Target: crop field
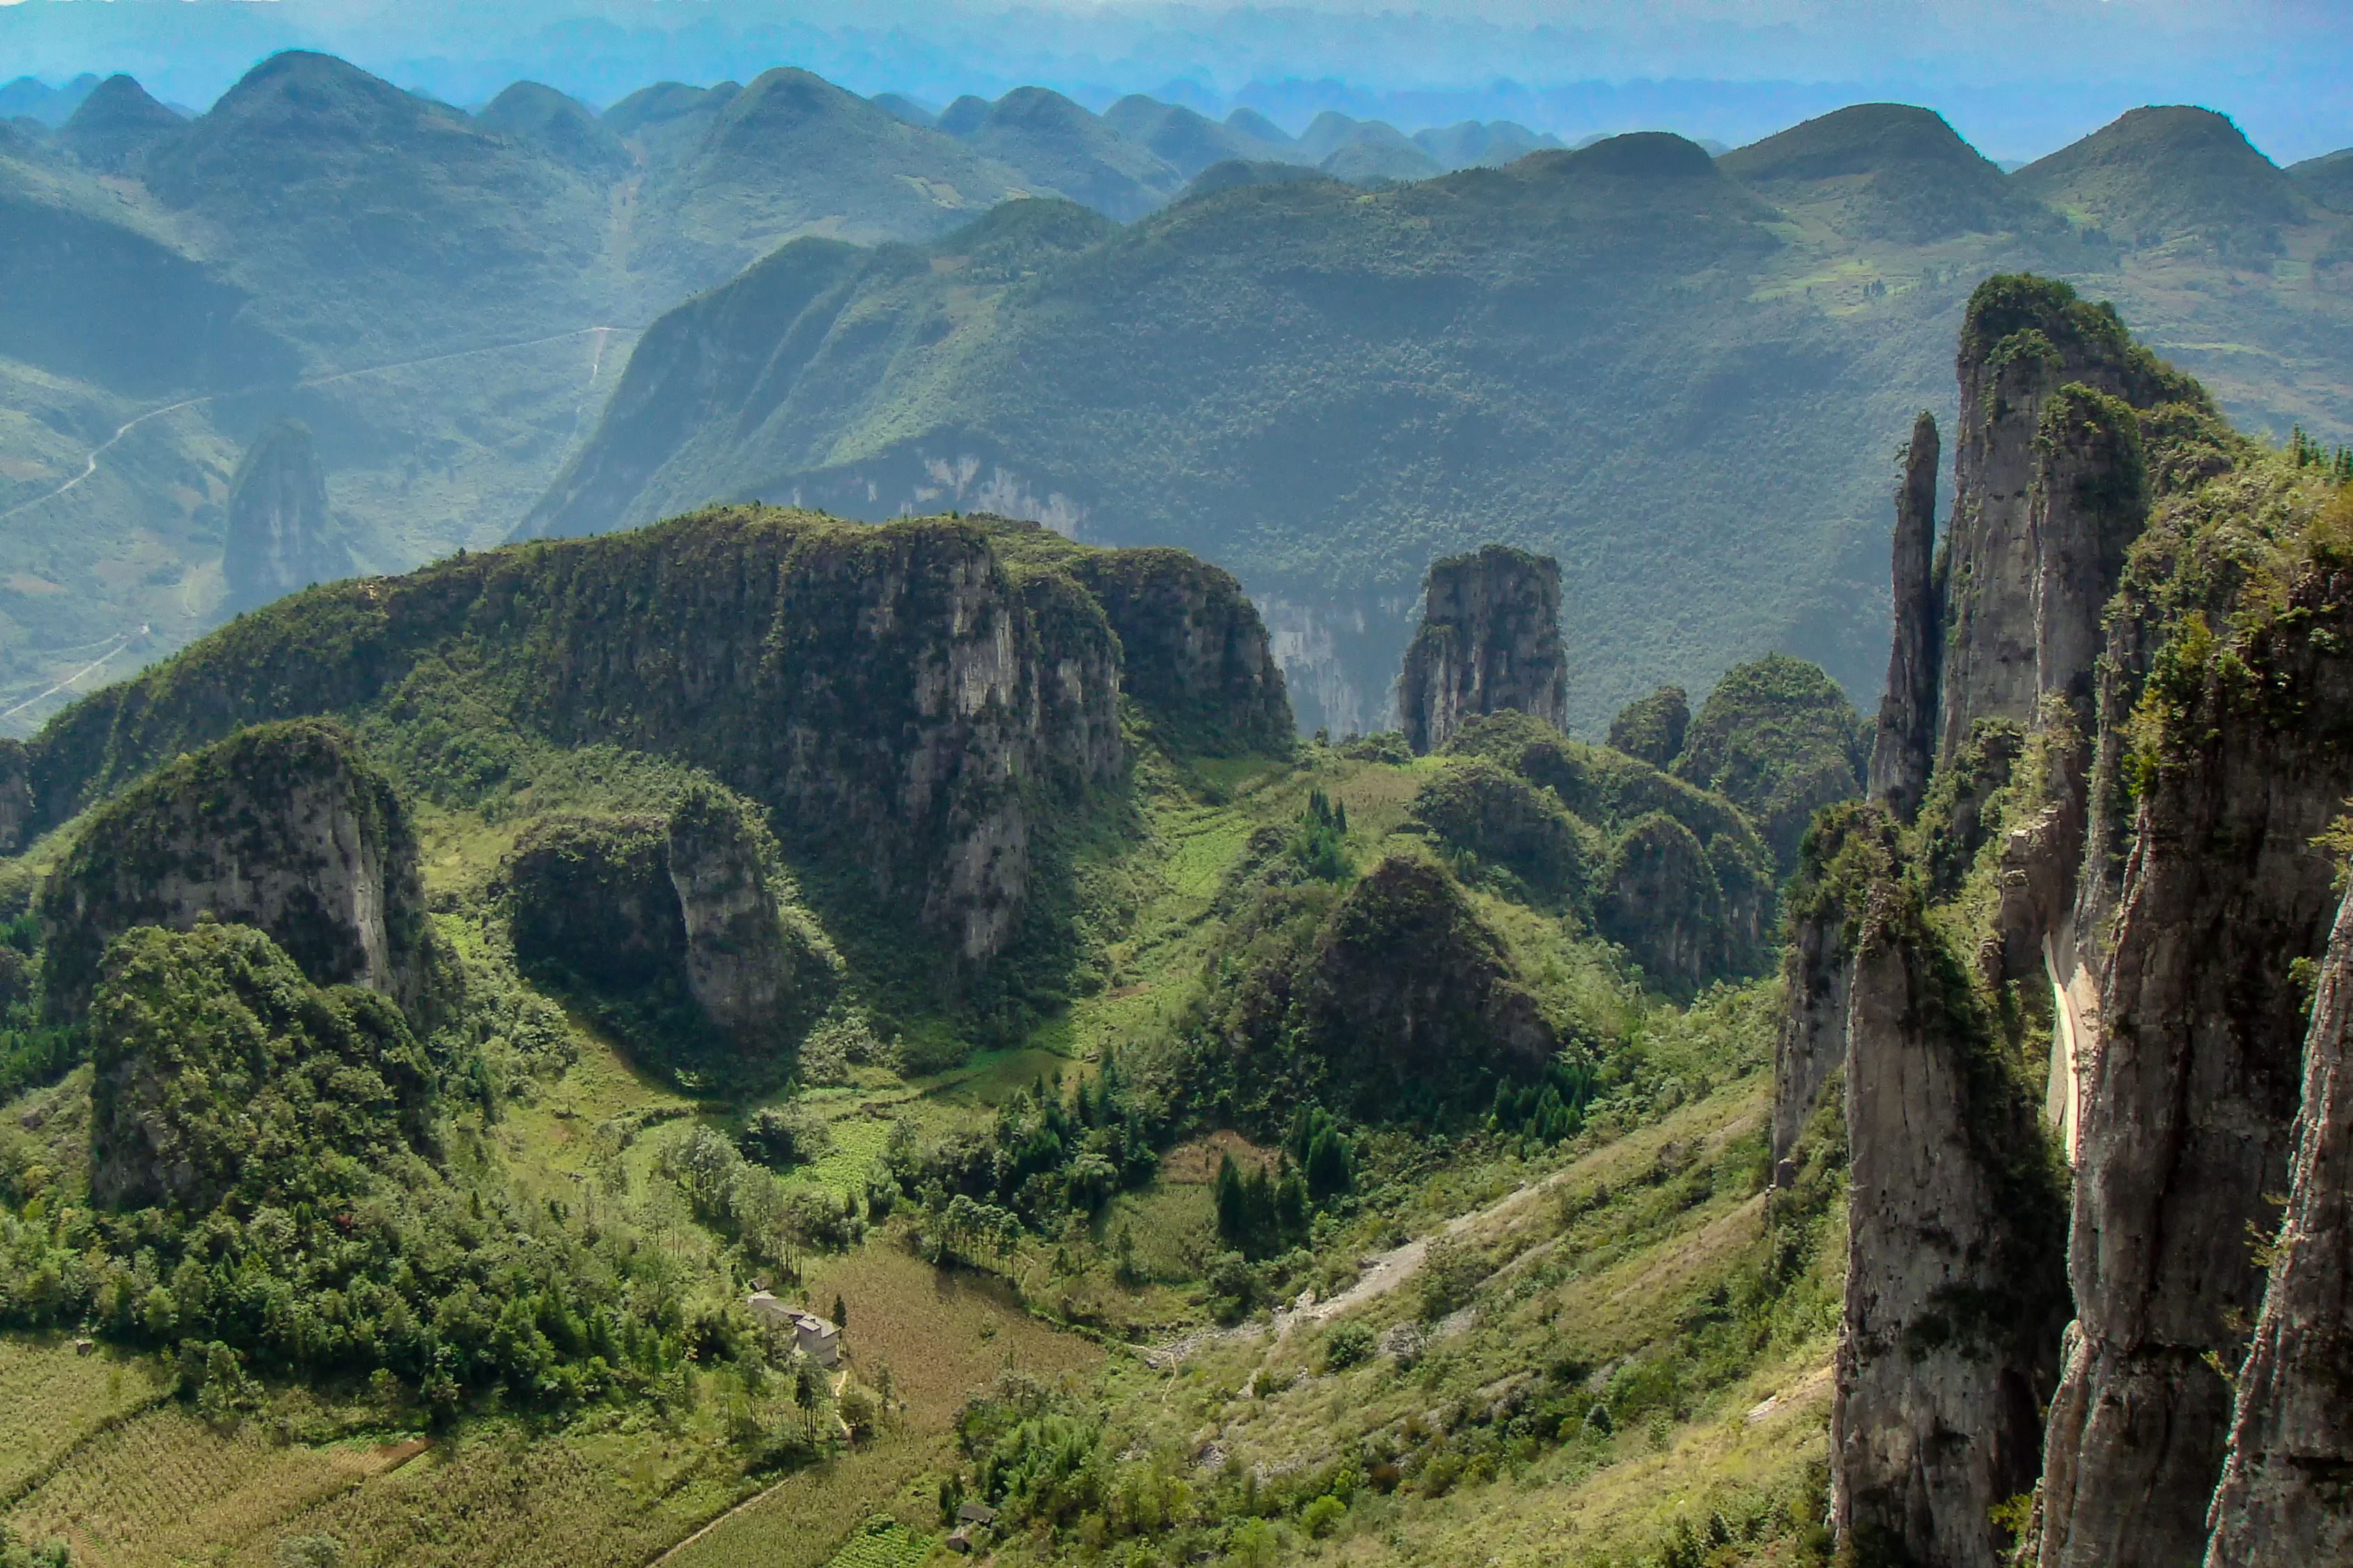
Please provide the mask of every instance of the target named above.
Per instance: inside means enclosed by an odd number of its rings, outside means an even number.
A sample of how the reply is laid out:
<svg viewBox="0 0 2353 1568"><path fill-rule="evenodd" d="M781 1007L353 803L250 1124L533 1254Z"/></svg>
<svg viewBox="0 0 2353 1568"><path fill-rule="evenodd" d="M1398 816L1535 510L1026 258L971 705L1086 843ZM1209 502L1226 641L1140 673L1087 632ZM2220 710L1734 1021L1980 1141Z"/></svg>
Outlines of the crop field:
<svg viewBox="0 0 2353 1568"><path fill-rule="evenodd" d="M862 1543L850 1533L880 1512L919 1522L931 1506L923 1479L944 1469L950 1460L949 1426L967 1395L985 1388L1003 1371L1047 1382L1087 1383L1103 1362L1103 1352L1083 1338L1054 1330L1022 1312L1002 1282L965 1273L937 1270L888 1244L877 1243L812 1270L807 1299L828 1307L838 1294L848 1310L844 1341L860 1382L877 1388L887 1379L895 1398L905 1403L895 1427L876 1443L791 1477L665 1559L666 1568L816 1568L830 1560L864 1568L923 1560L915 1536L906 1536L901 1557L834 1557L835 1552L881 1551L882 1542Z"/></svg>
<svg viewBox="0 0 2353 1568"><path fill-rule="evenodd" d="M109 1352L79 1356L64 1340L0 1339L0 1510L4 1510L46 1478L70 1451L107 1426L155 1404L168 1386L153 1362Z"/></svg>
<svg viewBox="0 0 2353 1568"><path fill-rule="evenodd" d="M740 1496L742 1483L710 1447L652 1431L615 1442L537 1438L520 1426L477 1432L248 1539L229 1560L256 1568L271 1568L276 1542L288 1536L328 1535L343 1544L340 1568L383 1568L427 1563L447 1568L637 1568ZM635 1457L649 1462L633 1476L629 1461Z"/></svg>
<svg viewBox="0 0 2353 1568"><path fill-rule="evenodd" d="M26 1496L11 1515L19 1532L35 1540L64 1536L95 1562L129 1568L204 1559L260 1535L327 1499L357 1487L383 1465L366 1447L314 1447L272 1443L257 1422L227 1433L216 1431L185 1409L172 1404L109 1429L76 1451L70 1463Z"/></svg>

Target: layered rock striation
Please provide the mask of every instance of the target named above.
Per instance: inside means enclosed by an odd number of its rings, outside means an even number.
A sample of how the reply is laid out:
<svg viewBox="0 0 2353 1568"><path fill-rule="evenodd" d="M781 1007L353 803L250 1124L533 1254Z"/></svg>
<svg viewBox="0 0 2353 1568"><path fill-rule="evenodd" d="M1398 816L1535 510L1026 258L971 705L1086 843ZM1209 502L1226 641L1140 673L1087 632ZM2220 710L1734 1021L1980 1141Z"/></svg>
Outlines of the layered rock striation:
<svg viewBox="0 0 2353 1568"><path fill-rule="evenodd" d="M1559 626L1561 598L1557 562L1507 546L1489 545L1475 552L1436 561L1427 577L1423 621L1407 652L1399 682L1399 711L1408 742L1419 754L1440 749L1469 718L1509 710L1525 712L1560 728L1566 724L1567 664Z"/></svg>
<svg viewBox="0 0 2353 1568"><path fill-rule="evenodd" d="M247 616L160 668L71 709L26 748L29 834L54 825L168 757L259 720L432 705L453 680L516 732L569 748L604 743L693 763L760 805L794 859L828 870L840 896L859 898L967 963L993 958L1011 942L1029 889L1040 823L1075 809L1127 765L1118 711L1127 657L1099 597L1072 571L1022 569L1010 544L982 524L937 518L871 527L803 513L755 508L713 510L629 534L532 544L451 559L404 577L341 583ZM1189 689L1194 710L1244 715L1261 733L1288 729L1287 709L1254 612L1174 552L1138 561L1068 546L1101 565L1140 650L1133 662L1171 693Z"/></svg>
<svg viewBox="0 0 2353 1568"><path fill-rule="evenodd" d="M2312 847L2353 794L2352 579L2316 564L2287 590L2285 601L2226 642L2189 620L2177 632L2139 700L2141 803L2112 947L2097 969L2096 1037L2085 1053L2071 1268L2079 1329L2051 1416L2042 1562L2049 1566L2197 1561L2206 1543L2207 1500L2221 1470L2231 1418L2230 1371L2242 1361L2266 1280L2250 1237L2269 1236L2279 1215L2266 1196L2286 1190L2306 1034L2300 966L2322 953L2335 904L2331 861Z"/></svg>
<svg viewBox="0 0 2353 1568"><path fill-rule="evenodd" d="M2353 1507L2348 1507L2348 1479L2353 1477L2353 896L2339 905L2312 1009L2286 1210L2271 1253L2271 1268L2253 1345L2237 1380L2234 1418L2223 1477L2211 1508L2207 1568L2293 1568L2300 1564L2353 1561Z"/></svg>
<svg viewBox="0 0 2353 1568"><path fill-rule="evenodd" d="M2008 1553L1993 1509L2032 1486L2041 1448L2040 1401L2050 1390L2065 1296L2057 1257L2063 1209L2031 1093L1979 1005L1965 970L1928 926L1914 884L1888 877L1873 883L1857 911L1848 991L1844 1089L1851 1175L1848 1273L1832 1416L1833 1522L1857 1561L1997 1568Z"/></svg>
<svg viewBox="0 0 2353 1568"><path fill-rule="evenodd" d="M1841 1083L1852 1172L1849 1274L1832 1460L1836 1522L1857 1559L1989 1563L2011 1545L1987 1527L1988 1510L2040 1483L2028 1556L2049 1568L2327 1560L2353 1534L2341 1424L2316 1413L2343 1396L2342 1260L2327 1250L2345 1197L2328 1184L2336 993L2327 981L2307 1037L2303 976L2323 954L2339 900L2328 843L2353 786L2353 571L2345 553L2353 502L2231 435L2202 391L2132 343L2114 314L2042 279L2003 278L1978 289L1963 335L1955 518L1940 556L1930 554L1935 430L1917 426L1897 504L1895 641L1871 775L1874 809L1818 817L1796 880L1771 1141L1778 1178L1829 1084ZM2074 1163L2063 1290L2046 1273L2058 1252L2056 1161ZM2270 1248L2279 1192L2304 1205ZM1964 1320L1996 1331L1950 1360ZM2032 1406L2047 1397L2039 1468L2031 1450Z"/></svg>
<svg viewBox="0 0 2353 1568"><path fill-rule="evenodd" d="M315 984L353 984L384 994L412 1013L426 1001L431 970L415 837L398 795L344 731L329 721L311 720L258 726L178 762L94 815L40 893L48 1006L59 1018L77 1017L87 1006L110 942L137 926L188 931L200 922L248 925L266 932Z"/></svg>
<svg viewBox="0 0 2353 1568"><path fill-rule="evenodd" d="M1941 444L1934 416L1924 410L1915 420L1897 494L1892 571L1894 634L1885 693L1877 725L1868 779L1869 795L1903 820L1909 820L1919 808L1935 760L1938 679L1942 648L1942 607L1936 570L1936 506Z"/></svg>

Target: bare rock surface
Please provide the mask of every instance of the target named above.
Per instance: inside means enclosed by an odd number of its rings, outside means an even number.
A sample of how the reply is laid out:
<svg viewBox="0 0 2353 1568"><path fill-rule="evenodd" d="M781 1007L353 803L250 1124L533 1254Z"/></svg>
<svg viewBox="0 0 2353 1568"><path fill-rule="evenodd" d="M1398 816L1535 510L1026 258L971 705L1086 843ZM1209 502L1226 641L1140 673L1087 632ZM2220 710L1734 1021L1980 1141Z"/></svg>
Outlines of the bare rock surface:
<svg viewBox="0 0 2353 1568"><path fill-rule="evenodd" d="M1440 560L1429 571L1423 622L1407 653L1399 685L1399 707L1408 741L1418 754L1438 750L1471 717L1515 709L1563 728L1566 721L1567 664L1559 626L1561 595L1557 561L1505 546L1491 544L1473 553Z"/></svg>

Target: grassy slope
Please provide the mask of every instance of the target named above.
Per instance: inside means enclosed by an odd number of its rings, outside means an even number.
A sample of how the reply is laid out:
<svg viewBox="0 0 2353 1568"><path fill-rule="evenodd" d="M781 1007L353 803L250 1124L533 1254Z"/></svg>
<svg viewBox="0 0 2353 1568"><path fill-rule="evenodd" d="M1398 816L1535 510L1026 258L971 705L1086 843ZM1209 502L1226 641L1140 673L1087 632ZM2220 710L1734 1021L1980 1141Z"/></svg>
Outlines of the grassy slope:
<svg viewBox="0 0 2353 1568"><path fill-rule="evenodd" d="M32 1536L62 1531L91 1562L145 1564L198 1558L267 1565L284 1537L328 1532L355 1565L413 1561L420 1550L449 1563L638 1563L692 1534L679 1564L822 1563L841 1545L853 1564L913 1542L857 1533L879 1510L935 1538L930 1501L937 1478L961 1464L948 1428L965 1398L1012 1369L1112 1413L1155 1407L1143 1443L1212 1423L1276 1467L1321 1453L1341 1405L1358 1432L1569 1352L1600 1369L1682 1334L1693 1303L1752 1261L1761 1243L1751 1182L1761 1080L1755 1031L1736 1000L1689 1023L1609 991L1668 1073L1573 1150L1527 1161L1478 1139L1435 1161L1397 1142L1371 1159L1399 1174L1319 1242L1316 1276L1340 1285L1361 1255L1397 1246L1537 1182L1544 1190L1462 1231L1497 1268L1475 1322L1406 1376L1378 1360L1344 1378L1314 1378L1266 1401L1232 1397L1256 1367L1307 1368L1324 1331L1212 1342L1170 1378L1121 1345L1166 1342L1204 1326L1200 1268L1217 1247L1206 1183L1215 1160L1173 1154L1162 1180L1121 1198L1097 1230L1027 1242L989 1275L938 1271L911 1256L895 1227L803 1265L808 1300L848 1302L852 1363L870 1387L888 1375L904 1406L880 1439L788 1477L752 1473L726 1427L744 1398L724 1372L690 1373L673 1401L551 1420L479 1406L438 1434L355 1389L278 1389L261 1414L216 1428L166 1394L171 1379L152 1359L16 1339L0 1342L0 1516ZM1144 837L1088 851L1132 893L1124 910L1100 910L1113 932L1105 989L1040 1026L1029 1044L923 1081L865 1067L851 1086L806 1091L808 1108L835 1123L837 1152L797 1177L849 1189L894 1119L912 1116L926 1137L987 1122L992 1103L1047 1075L1082 1075L1103 1047L1149 1031L1184 993L1219 927L1211 902L1255 826L1293 822L1314 784L1347 805L1360 858L1394 826L1435 762L1392 767L1318 752L1298 767L1261 759L1143 766ZM1496 1475L1447 1496L1366 1494L1323 1552L1382 1562L1554 1530L1571 1509L1598 1541L1648 1541L1661 1521L1652 1483L1662 1468L1708 1498L1801 1486L1809 1443L1720 1419L1799 1376L1820 1349L1803 1330L1668 1405L1669 1452L1654 1452L1649 1433L1512 1451ZM625 1228L672 1254L691 1290L730 1292L728 1256L656 1166L666 1120L729 1119L660 1085L576 1019L577 1058L559 1075L524 1087L499 1122L463 1118L453 1144L531 1202L566 1202L582 1222ZM432 894L446 904L479 898L516 824L442 807L422 825ZM78 1103L80 1077L4 1110L70 1142L78 1121L38 1108ZM1528 914L1481 896L1487 911L1528 952L1573 937ZM599 789L555 776L532 795L532 809L606 804ZM1140 1285L1113 1279L1107 1240L1122 1225L1139 1234ZM1412 1316L1418 1288L1410 1279L1358 1312L1376 1326ZM1599 972L1573 943L1567 951L1589 1012ZM1820 1412L1801 1399L1788 1419L1815 1432ZM645 1128L615 1156L613 1129Z"/></svg>

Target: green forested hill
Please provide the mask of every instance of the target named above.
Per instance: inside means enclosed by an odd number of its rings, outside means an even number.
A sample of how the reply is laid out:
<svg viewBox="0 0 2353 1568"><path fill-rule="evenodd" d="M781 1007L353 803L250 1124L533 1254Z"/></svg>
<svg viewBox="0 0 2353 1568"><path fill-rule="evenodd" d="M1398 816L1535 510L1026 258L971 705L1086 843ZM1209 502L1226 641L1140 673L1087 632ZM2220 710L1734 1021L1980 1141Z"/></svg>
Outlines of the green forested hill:
<svg viewBox="0 0 2353 1568"><path fill-rule="evenodd" d="M524 533L595 531L717 498L794 499L864 517L948 504L1038 516L1092 540L1177 542L1233 564L1270 613L1303 723L1381 729L1413 585L1430 558L1500 536L1561 558L1581 729L1663 680L1704 687L1733 660L1778 647L1820 661L1858 694L1880 679L1888 454L1918 408L1949 402L1949 349L1962 300L1986 272L2021 265L2065 273L2121 302L2254 428L2353 431L2353 277L2338 261L2345 222L2306 202L2219 116L2169 110L2105 132L2077 159L2100 170L2101 225L2048 204L1976 154L1933 113L1867 105L1815 121L1717 162L1673 136L1635 136L1373 193L1315 179L1208 192L1098 238L1064 210L1008 211L917 252L787 249L649 332L596 434L524 525ZM2175 165L2214 202L2239 192L2278 250L2262 257L2181 239L2165 217ZM2230 167L2269 175L2233 182L2206 173L2222 142Z"/></svg>
<svg viewBox="0 0 2353 1568"><path fill-rule="evenodd" d="M1779 648L1820 660L1856 695L1877 683L1886 451L1920 405L1944 405L1947 342L1968 288L1992 269L2031 266L2113 298L2252 428L2344 438L2353 223L2323 167L2282 175L2212 114L2148 110L2021 177L2002 176L1927 111L1880 104L1831 114L1707 165L1689 144L1646 137L1376 189L1311 172L1312 155L1495 160L1516 129L1461 126L1414 139L1335 119L1305 142L1244 115L1222 126L1142 100L1103 116L1027 89L920 124L791 68L710 88L657 83L601 113L524 82L471 117L316 54L268 60L210 111L184 125L126 81L92 95L81 126L1 138L0 313L0 724L22 731L90 685L179 645L218 616L223 508L241 448L282 417L312 429L337 524L363 570L391 570L524 531L585 530L724 497L800 498L866 519L939 506L1022 513L1105 541L1188 543L1236 565L1271 616L1304 723L1379 729L1417 574L1430 557L1495 537L1548 550L1565 563L1581 730L1662 681L1702 689L1732 662ZM663 323L615 395L639 330ZM1143 214L1200 168L1186 200ZM1135 220L1124 230L1053 194Z"/></svg>
<svg viewBox="0 0 2353 1568"><path fill-rule="evenodd" d="M1817 1563L1837 1150L1810 1150L1810 1185L1765 1206L1760 1130L1773 1013L1771 858L1745 805L1840 748L1856 720L1819 672L1761 667L1711 697L1673 773L1509 712L1468 724L1444 755L1298 742L1260 620L1228 574L1175 550L1100 551L1007 519L932 517L879 526L742 508L593 539L533 542L285 596L0 750L0 1566L153 1563L867 1568L944 1556L965 1500L1001 1562L1465 1561L1561 1531L1620 1560L1676 1543L1662 1471L1774 1561ZM764 1314L780 1301L825 1314L838 1362Z"/></svg>

